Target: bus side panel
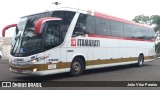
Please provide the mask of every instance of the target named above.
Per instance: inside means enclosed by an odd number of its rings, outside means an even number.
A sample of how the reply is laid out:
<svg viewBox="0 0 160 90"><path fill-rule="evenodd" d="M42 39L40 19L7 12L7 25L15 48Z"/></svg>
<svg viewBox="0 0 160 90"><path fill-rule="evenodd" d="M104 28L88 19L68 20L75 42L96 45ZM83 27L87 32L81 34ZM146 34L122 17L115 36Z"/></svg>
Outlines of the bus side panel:
<svg viewBox="0 0 160 90"><path fill-rule="evenodd" d="M62 47L60 53L60 60L62 60L58 63L62 63L58 65L62 65L60 67L62 68L58 71L62 72L66 72L69 71L68 67L69 69L69 64L71 63L68 63L66 57L67 59L67 48L66 47Z"/></svg>
<svg viewBox="0 0 160 90"><path fill-rule="evenodd" d="M82 56L86 59L84 60L87 60L88 48L86 47L79 47L74 46L70 47L67 47L67 62L68 62L72 63L73 59L77 56ZM70 67L69 66L69 68L70 68Z"/></svg>
<svg viewBox="0 0 160 90"><path fill-rule="evenodd" d="M45 59L46 67L47 70L45 71L45 75L50 74L59 73L59 69L61 68L59 64L57 63L61 62L60 57L60 48L57 47L46 51L45 52L45 57L49 57Z"/></svg>
<svg viewBox="0 0 160 90"><path fill-rule="evenodd" d="M88 53L86 61L86 65L90 68L93 68L94 62L94 55L95 57L94 52L94 47L88 47ZM99 51L98 50L98 52L99 52ZM98 53L98 55L99 55L99 54Z"/></svg>
<svg viewBox="0 0 160 90"><path fill-rule="evenodd" d="M95 66L95 65L104 64L106 60L107 56L107 51L105 47L101 48L103 47L95 47L94 50L94 68Z"/></svg>

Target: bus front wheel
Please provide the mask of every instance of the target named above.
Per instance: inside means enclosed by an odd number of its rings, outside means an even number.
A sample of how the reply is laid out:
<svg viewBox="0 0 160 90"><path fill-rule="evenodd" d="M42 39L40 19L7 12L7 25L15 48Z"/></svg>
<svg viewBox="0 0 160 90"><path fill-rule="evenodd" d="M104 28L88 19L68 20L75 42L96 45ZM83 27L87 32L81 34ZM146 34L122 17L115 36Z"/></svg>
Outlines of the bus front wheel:
<svg viewBox="0 0 160 90"><path fill-rule="evenodd" d="M144 58L142 54L140 54L138 58L138 61L137 66L141 67L142 65L143 67L144 59Z"/></svg>
<svg viewBox="0 0 160 90"><path fill-rule="evenodd" d="M77 76L81 74L82 74L82 73L84 69L84 65L82 59L78 57L74 58L74 59L71 64L70 70L70 74L73 76Z"/></svg>

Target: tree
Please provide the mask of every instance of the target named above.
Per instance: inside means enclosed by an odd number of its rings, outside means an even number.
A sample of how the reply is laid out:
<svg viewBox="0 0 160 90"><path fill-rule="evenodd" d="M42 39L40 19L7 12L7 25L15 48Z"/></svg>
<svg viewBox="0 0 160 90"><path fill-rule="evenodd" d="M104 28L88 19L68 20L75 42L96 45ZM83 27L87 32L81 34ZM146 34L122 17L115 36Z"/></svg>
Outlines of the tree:
<svg viewBox="0 0 160 90"><path fill-rule="evenodd" d="M134 16L136 17L131 21L135 21L137 23L150 25L152 24L152 21L149 16L139 15L138 16Z"/></svg>
<svg viewBox="0 0 160 90"><path fill-rule="evenodd" d="M152 24L154 24L155 25L154 30L156 31L160 31L160 16L158 15L153 15L149 18L152 20Z"/></svg>
<svg viewBox="0 0 160 90"><path fill-rule="evenodd" d="M154 25L154 29L156 33L156 38L155 36L156 40L156 44L155 42L156 45L155 46L156 54L159 58L160 56L160 40L159 42L160 36L160 32L159 34L160 30L160 16L158 15L147 16L141 15L137 15L139 16L134 16L136 17L132 20L138 23L152 25Z"/></svg>
<svg viewBox="0 0 160 90"><path fill-rule="evenodd" d="M137 15L139 16L135 16L135 18L131 21L135 21L137 23L150 25L154 25L154 28L155 32L160 31L160 16L158 15L147 16L141 15Z"/></svg>

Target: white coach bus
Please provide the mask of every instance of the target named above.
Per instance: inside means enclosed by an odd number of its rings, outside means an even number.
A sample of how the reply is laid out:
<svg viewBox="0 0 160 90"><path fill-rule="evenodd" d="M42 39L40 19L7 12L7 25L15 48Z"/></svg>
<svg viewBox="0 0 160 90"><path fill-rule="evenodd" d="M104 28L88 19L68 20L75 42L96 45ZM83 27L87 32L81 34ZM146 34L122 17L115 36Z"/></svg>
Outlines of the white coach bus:
<svg viewBox="0 0 160 90"><path fill-rule="evenodd" d="M25 16L20 19L19 23L6 26L2 31L2 35L5 36L5 32L8 28L12 27L16 27L15 34L12 41L12 48L10 53L9 64L11 71L17 73L37 75L46 75L65 72L69 72L73 75L80 75L85 69L89 69L113 66L130 64L134 64L138 66L142 66L145 61L150 61L154 60L155 50L154 31L151 27L139 24L119 18L112 16L89 10L83 10L71 8L62 8L51 11Z"/></svg>

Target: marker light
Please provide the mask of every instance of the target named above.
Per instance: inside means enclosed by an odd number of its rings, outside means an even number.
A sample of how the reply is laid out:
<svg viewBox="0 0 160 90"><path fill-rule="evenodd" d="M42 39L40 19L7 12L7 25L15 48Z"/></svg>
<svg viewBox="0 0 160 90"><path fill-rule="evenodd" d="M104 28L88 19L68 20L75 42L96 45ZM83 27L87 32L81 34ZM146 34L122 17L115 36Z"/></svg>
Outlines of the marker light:
<svg viewBox="0 0 160 90"><path fill-rule="evenodd" d="M35 63L39 61L38 60L32 60L31 63Z"/></svg>
<svg viewBox="0 0 160 90"><path fill-rule="evenodd" d="M37 68L33 69L33 72L36 72L37 70Z"/></svg>

